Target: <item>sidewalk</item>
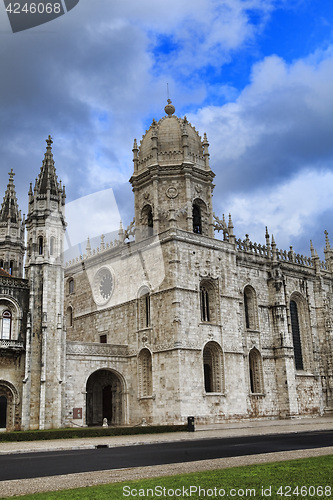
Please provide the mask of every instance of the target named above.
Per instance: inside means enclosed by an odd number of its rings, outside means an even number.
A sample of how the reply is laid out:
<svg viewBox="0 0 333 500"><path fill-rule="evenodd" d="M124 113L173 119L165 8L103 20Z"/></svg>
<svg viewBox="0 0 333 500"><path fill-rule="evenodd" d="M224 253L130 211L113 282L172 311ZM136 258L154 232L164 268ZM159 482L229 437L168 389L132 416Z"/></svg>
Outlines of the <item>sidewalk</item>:
<svg viewBox="0 0 333 500"><path fill-rule="evenodd" d="M325 455L333 455L333 447L262 454L172 464L168 464L157 466L107 470L76 474L29 479L6 481L1 482L0 498L65 489L79 488L114 482L137 480L154 477L160 477L162 482L164 476L241 466L245 465L258 464ZM104 437L32 442L12 443L0 443L0 453L5 454L57 450L92 449L99 445L105 445L112 447L164 442L237 436L260 435L282 433L313 432L324 430L333 430L333 415L319 418L303 418L288 420L243 421L238 423L229 423L205 426L197 426L195 432L182 432L145 435Z"/></svg>
<svg viewBox="0 0 333 500"><path fill-rule="evenodd" d="M212 424L204 426L200 425L195 425L195 432L183 432L152 434L120 436L108 436L93 438L63 439L57 440L17 442L0 443L0 454L6 454L49 451L81 449L92 449L99 445L106 445L111 447L135 445L152 443L190 440L227 437L284 433L289 433L313 431L328 430L333 430L333 415L316 418L300 418L289 420L277 420L243 421L235 423Z"/></svg>

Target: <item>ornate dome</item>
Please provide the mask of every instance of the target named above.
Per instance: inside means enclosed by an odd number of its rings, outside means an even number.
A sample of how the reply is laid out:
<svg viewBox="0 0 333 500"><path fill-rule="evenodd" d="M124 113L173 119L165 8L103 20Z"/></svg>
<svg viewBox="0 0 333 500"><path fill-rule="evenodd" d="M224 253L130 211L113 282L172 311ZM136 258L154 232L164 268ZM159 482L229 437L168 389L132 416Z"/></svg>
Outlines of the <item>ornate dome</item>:
<svg viewBox="0 0 333 500"><path fill-rule="evenodd" d="M138 166L139 170L154 164L166 165L171 163L176 164L182 163L185 160L190 161L204 168L205 164L204 157L205 150L204 146L208 145L206 137L202 140L195 128L188 122L186 117L180 118L173 114L175 110L169 99L165 109L167 115L160 119L159 122L153 121L149 129L142 138L138 151Z"/></svg>

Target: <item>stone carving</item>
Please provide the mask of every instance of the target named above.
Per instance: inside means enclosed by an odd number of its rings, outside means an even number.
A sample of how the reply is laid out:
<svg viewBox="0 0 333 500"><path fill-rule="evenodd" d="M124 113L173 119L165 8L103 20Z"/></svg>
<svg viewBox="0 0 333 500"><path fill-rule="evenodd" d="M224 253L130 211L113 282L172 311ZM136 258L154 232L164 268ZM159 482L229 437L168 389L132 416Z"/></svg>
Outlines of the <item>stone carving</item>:
<svg viewBox="0 0 333 500"><path fill-rule="evenodd" d="M119 356L128 357L128 347L124 346L104 344L92 343L87 343L67 342L67 354L71 355L106 356Z"/></svg>
<svg viewBox="0 0 333 500"><path fill-rule="evenodd" d="M175 199L178 195L178 189L174 186L169 186L167 190L166 191L166 196L171 199Z"/></svg>
<svg viewBox="0 0 333 500"><path fill-rule="evenodd" d="M126 229L124 232L124 241L132 236L134 237L135 235L135 218L133 218L132 222L130 224Z"/></svg>
<svg viewBox="0 0 333 500"><path fill-rule="evenodd" d="M5 340L1 339L0 342L0 349L20 350L24 350L24 343L20 341L12 340Z"/></svg>

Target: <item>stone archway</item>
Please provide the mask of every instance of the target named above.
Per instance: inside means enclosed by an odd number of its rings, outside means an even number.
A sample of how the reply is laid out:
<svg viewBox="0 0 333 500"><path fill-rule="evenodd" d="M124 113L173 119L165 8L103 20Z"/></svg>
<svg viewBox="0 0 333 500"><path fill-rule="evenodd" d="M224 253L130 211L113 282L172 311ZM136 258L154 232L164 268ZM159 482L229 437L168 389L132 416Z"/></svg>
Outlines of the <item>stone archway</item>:
<svg viewBox="0 0 333 500"><path fill-rule="evenodd" d="M123 382L118 373L105 369L100 369L92 374L88 377L86 388L86 422L88 426L101 426L105 417L110 425L119 425L124 423L124 393Z"/></svg>
<svg viewBox="0 0 333 500"><path fill-rule="evenodd" d="M18 413L20 401L19 395L15 387L11 383L4 380L0 380L0 428L10 430L18 429L19 425L20 417Z"/></svg>

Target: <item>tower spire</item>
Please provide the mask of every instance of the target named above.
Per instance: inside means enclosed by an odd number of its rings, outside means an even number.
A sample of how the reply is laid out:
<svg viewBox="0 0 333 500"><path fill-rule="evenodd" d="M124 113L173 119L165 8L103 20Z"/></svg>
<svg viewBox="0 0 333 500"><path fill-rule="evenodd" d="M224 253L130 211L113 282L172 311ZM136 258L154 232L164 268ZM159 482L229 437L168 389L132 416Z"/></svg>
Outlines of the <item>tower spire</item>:
<svg viewBox="0 0 333 500"><path fill-rule="evenodd" d="M26 220L28 250L25 263L26 267L26 276L30 283L34 283L34 292L30 297L29 305L31 313L31 330L35 333L31 338L30 349L26 359L27 366L40 366L39 370L31 369L24 388L22 398L24 406L23 419L23 428L38 428L59 427L61 422L62 373L61 368L64 358L64 332L63 328L64 290L63 286L64 280L63 254L64 238L66 226L64 214L65 194L62 186L57 178L52 151L52 139L49 135L46 141L47 145L39 175L36 181L34 193L30 187L29 194L29 208Z"/></svg>
<svg viewBox="0 0 333 500"><path fill-rule="evenodd" d="M41 195L45 195L49 192L52 197L61 197L62 189L57 177L55 167L55 163L53 158L52 147L53 141L50 134L46 140L47 145L39 175L36 181L35 190L35 194Z"/></svg>
<svg viewBox="0 0 333 500"><path fill-rule="evenodd" d="M7 222L9 219L12 223L17 222L20 218L15 189L14 181L14 177L15 173L12 168L8 174L9 176L9 180L3 201L0 211L0 223Z"/></svg>
<svg viewBox="0 0 333 500"><path fill-rule="evenodd" d="M30 186L29 195L29 208L26 223L28 235L29 256L34 258L38 255L40 260L42 255L46 260L50 257L54 258L56 254L50 255L51 232L58 233L59 240L57 248L62 248L62 242L60 246L61 235L66 226L64 218L65 192L61 182L58 182L52 150L53 141L50 134L46 140L47 145L39 175L36 180L34 190ZM43 246L46 240L48 251L45 253L41 246L43 240ZM31 230L34 226L35 230ZM60 256L60 251L57 255Z"/></svg>
<svg viewBox="0 0 333 500"><path fill-rule="evenodd" d="M21 213L18 206L14 182L14 177L15 173L11 167L9 174L9 181L7 187L0 210L0 230L2 228L0 240L0 257L1 267L16 277L22 277L23 269L23 259L25 247L24 242L24 226L22 220Z"/></svg>

